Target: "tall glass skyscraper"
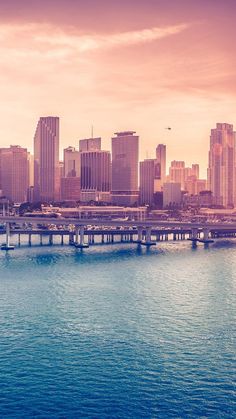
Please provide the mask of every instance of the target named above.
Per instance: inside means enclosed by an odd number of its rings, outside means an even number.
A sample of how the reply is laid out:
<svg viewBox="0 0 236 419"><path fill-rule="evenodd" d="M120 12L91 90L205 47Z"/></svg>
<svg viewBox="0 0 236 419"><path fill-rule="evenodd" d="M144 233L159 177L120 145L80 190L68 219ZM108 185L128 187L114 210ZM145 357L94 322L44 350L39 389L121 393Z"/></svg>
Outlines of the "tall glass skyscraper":
<svg viewBox="0 0 236 419"><path fill-rule="evenodd" d="M233 125L224 123L218 123L215 129L211 129L209 158L208 175L208 187L212 192L215 205L222 205L225 207L232 207L236 204L235 199L235 189L236 185L235 178L235 146L236 134L233 130Z"/></svg>
<svg viewBox="0 0 236 419"><path fill-rule="evenodd" d="M35 200L46 201L54 201L60 198L60 180L59 157L59 117L54 117L50 116L48 117L41 117L38 122L34 138L34 171L35 193Z"/></svg>
<svg viewBox="0 0 236 419"><path fill-rule="evenodd" d="M117 204L126 205L131 205L138 201L138 170L139 148L139 137L135 135L135 131L127 131L115 133L116 137L112 137L112 201Z"/></svg>

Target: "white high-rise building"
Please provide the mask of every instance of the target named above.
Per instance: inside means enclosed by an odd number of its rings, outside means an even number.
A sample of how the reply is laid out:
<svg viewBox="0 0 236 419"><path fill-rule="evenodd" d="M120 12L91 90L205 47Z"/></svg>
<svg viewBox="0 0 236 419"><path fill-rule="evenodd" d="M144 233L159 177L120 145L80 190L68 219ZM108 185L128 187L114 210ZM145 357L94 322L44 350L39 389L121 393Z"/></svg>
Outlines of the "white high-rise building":
<svg viewBox="0 0 236 419"><path fill-rule="evenodd" d="M214 203L217 205L222 205L225 207L232 207L236 204L235 193L236 182L235 181L235 147L236 135L233 129L233 125L225 123L218 123L215 129L211 129L209 158L208 175L208 188L212 191Z"/></svg>

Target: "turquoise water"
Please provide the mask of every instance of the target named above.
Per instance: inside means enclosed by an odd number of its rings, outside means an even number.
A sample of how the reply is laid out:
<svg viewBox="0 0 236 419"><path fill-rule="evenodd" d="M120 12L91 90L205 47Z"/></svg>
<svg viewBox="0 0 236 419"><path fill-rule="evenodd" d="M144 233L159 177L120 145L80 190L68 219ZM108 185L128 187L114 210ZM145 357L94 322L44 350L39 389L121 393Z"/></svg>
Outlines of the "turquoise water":
<svg viewBox="0 0 236 419"><path fill-rule="evenodd" d="M0 418L223 418L234 418L236 408L236 298L236 242L225 242L221 241L206 249L201 245L193 251L189 242L163 243L154 248L137 250L135 245L114 245L94 246L83 251L67 246L23 246L8 253L0 252Z"/></svg>

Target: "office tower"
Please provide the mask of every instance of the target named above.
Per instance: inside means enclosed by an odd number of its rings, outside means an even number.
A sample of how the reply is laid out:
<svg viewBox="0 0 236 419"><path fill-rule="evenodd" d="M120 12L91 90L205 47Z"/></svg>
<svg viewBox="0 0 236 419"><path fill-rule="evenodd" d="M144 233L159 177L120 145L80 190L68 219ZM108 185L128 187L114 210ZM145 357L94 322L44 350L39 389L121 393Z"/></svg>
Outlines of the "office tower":
<svg viewBox="0 0 236 419"><path fill-rule="evenodd" d="M153 201L154 193L154 178L155 164L155 160L153 159L147 159L141 162L140 163L140 186L139 201L141 205L152 205Z"/></svg>
<svg viewBox="0 0 236 419"><path fill-rule="evenodd" d="M64 161L59 161L59 178L62 179L60 178L64 177Z"/></svg>
<svg viewBox="0 0 236 419"><path fill-rule="evenodd" d="M53 201L59 199L60 185L59 151L59 117L41 117L37 125L34 140L34 171L35 193L35 200L44 201Z"/></svg>
<svg viewBox="0 0 236 419"><path fill-rule="evenodd" d="M28 152L28 176L29 184L27 192L27 201L32 203L34 200L34 156Z"/></svg>
<svg viewBox="0 0 236 419"><path fill-rule="evenodd" d="M95 138L83 139L79 141L79 150L80 152L89 151L100 151L101 149L101 139L102 138L99 137Z"/></svg>
<svg viewBox="0 0 236 419"><path fill-rule="evenodd" d="M163 188L163 208L165 208L170 207L175 208L180 206L182 200L181 191L181 184L179 183L172 182L168 183L164 183Z"/></svg>
<svg viewBox="0 0 236 419"><path fill-rule="evenodd" d="M27 201L27 190L29 186L29 167L28 154L27 149L23 148L19 146L10 146L10 148L4 148L0 149L0 175L2 195L14 202L21 203Z"/></svg>
<svg viewBox="0 0 236 419"><path fill-rule="evenodd" d="M80 177L75 177L71 176L73 177L62 177L61 180L61 200L69 200L78 201L80 200L81 184L80 186L81 181Z"/></svg>
<svg viewBox="0 0 236 419"><path fill-rule="evenodd" d="M85 151L81 153L81 190L93 190L102 192L110 192L111 186L111 155L109 151Z"/></svg>
<svg viewBox="0 0 236 419"><path fill-rule="evenodd" d="M198 195L201 191L205 191L206 189L206 180L202 179L197 179L197 177L195 176L189 176L185 182L185 191L186 191L191 195Z"/></svg>
<svg viewBox="0 0 236 419"><path fill-rule="evenodd" d="M207 187L207 183L206 179L197 179L196 182L196 187L195 192L196 194L200 194L200 192L206 191Z"/></svg>
<svg viewBox="0 0 236 419"><path fill-rule="evenodd" d="M199 192L199 204L201 207L205 207L208 208L212 206L213 205L213 201L212 192L207 190L206 190Z"/></svg>
<svg viewBox="0 0 236 419"><path fill-rule="evenodd" d="M161 177L161 165L155 158L155 163L154 180L154 193L158 192L162 192L163 190L163 178L162 180ZM164 179L166 179L166 175L165 177Z"/></svg>
<svg viewBox="0 0 236 419"><path fill-rule="evenodd" d="M116 137L112 137L112 201L117 204L124 205L132 205L138 201L138 166L139 144L139 137L135 135L135 131L127 131L115 133Z"/></svg>
<svg viewBox="0 0 236 419"><path fill-rule="evenodd" d="M191 175L194 176L196 176L196 179L199 179L199 164L192 164L192 171Z"/></svg>
<svg viewBox="0 0 236 419"><path fill-rule="evenodd" d="M160 163L158 163L156 159L146 159L140 163L140 186L139 201L141 205L152 205L154 201L154 193L160 191L159 184L157 188L157 182L160 182L161 174Z"/></svg>
<svg viewBox="0 0 236 419"><path fill-rule="evenodd" d="M162 187L166 179L166 145L162 144L159 144L156 149L156 159L157 161L160 165L160 173L161 185Z"/></svg>
<svg viewBox="0 0 236 419"><path fill-rule="evenodd" d="M28 171L29 175L29 187L33 187L34 185L34 156L28 152L28 167L29 173Z"/></svg>
<svg viewBox="0 0 236 419"><path fill-rule="evenodd" d="M185 181L185 185L184 190L189 193L187 194L194 195L196 194L196 180L197 182L196 176L189 176Z"/></svg>
<svg viewBox="0 0 236 419"><path fill-rule="evenodd" d="M192 177L192 168L190 167L185 167L184 172L184 178L185 182L188 178Z"/></svg>
<svg viewBox="0 0 236 419"><path fill-rule="evenodd" d="M169 170L169 176L170 182L180 183L181 185L181 189L184 190L186 174L185 167L185 162L183 161L172 161L171 164L171 166Z"/></svg>
<svg viewBox="0 0 236 419"><path fill-rule="evenodd" d="M217 205L222 205L225 207L231 207L235 205L235 144L236 136L233 130L233 125L224 123L218 123L215 129L211 129L209 158L208 177L208 188L212 191L214 203Z"/></svg>
<svg viewBox="0 0 236 419"><path fill-rule="evenodd" d="M188 167L184 169L185 177L184 187L185 191L189 193L191 195L197 195L202 191L206 190L206 180L202 179L199 179L199 164L192 164L192 168Z"/></svg>
<svg viewBox="0 0 236 419"><path fill-rule="evenodd" d="M75 149L75 147L71 147L71 146L65 149L64 150L64 176L62 177L79 177L80 179L81 173L80 174L81 167L80 159L81 160L80 152Z"/></svg>
<svg viewBox="0 0 236 419"><path fill-rule="evenodd" d="M80 200L81 184L81 153L73 147L69 146L71 147L64 149L64 166L63 175L61 179L61 200L73 200L78 201Z"/></svg>
<svg viewBox="0 0 236 419"><path fill-rule="evenodd" d="M192 164L192 167L185 167L184 170L184 177L185 181L189 179L188 178L192 177L196 177L194 178L199 179L199 165L197 164Z"/></svg>

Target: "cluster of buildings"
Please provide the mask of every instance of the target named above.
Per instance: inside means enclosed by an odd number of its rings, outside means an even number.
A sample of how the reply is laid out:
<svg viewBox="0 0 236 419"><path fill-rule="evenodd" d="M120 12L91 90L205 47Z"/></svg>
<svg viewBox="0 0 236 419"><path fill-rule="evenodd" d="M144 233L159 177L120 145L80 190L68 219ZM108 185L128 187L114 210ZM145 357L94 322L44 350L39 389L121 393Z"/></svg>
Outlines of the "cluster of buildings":
<svg viewBox="0 0 236 419"><path fill-rule="evenodd" d="M63 161L59 161L59 117L40 117L37 125L34 140L34 152L32 156L25 147L15 146L0 149L0 192L2 196L15 203L30 202L51 202L74 201L83 203L96 202L125 206L146 205L158 208L178 208L182 206L203 206L208 207L215 206L229 208L236 206L236 172L235 143L236 137L231 124L217 124L215 129L211 130L208 174L208 180L199 178L199 164L194 164L190 167L186 167L184 161L172 161L168 173L166 165L166 146L162 144L157 145L155 158L139 162L139 138L134 131L117 132L111 140L111 151L102 150L101 138L92 138L80 140L77 148L71 146L64 149Z"/></svg>

